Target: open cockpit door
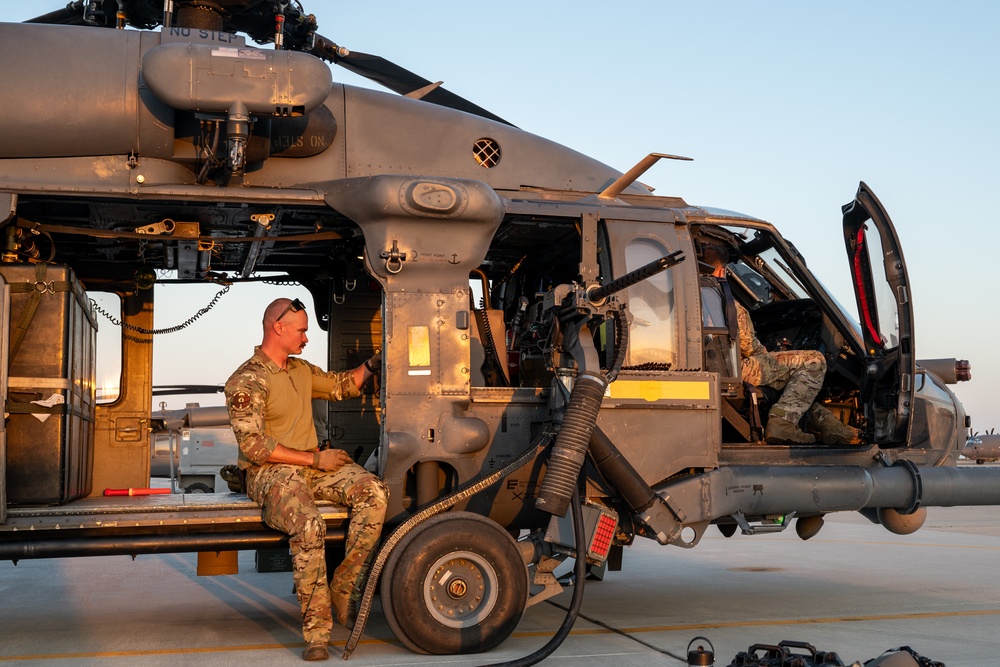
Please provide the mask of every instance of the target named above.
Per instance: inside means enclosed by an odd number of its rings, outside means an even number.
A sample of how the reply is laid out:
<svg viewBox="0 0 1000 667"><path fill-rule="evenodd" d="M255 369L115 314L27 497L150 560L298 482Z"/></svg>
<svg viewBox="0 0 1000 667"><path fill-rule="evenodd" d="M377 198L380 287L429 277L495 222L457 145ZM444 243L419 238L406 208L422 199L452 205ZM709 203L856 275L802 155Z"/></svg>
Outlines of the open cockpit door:
<svg viewBox="0 0 1000 667"><path fill-rule="evenodd" d="M866 439L881 446L903 446L909 442L910 414L913 400L915 364L912 307L904 259L898 237L889 217L878 199L865 183L861 182L855 199L843 207L843 226L865 348L865 360L860 383L862 409L866 419Z"/></svg>

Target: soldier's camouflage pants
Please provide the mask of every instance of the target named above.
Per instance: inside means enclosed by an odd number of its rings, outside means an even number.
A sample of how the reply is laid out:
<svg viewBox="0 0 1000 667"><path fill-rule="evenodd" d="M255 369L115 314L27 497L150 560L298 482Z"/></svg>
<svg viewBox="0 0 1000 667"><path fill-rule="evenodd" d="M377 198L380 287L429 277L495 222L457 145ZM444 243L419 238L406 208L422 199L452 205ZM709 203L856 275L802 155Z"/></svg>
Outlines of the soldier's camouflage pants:
<svg viewBox="0 0 1000 667"><path fill-rule="evenodd" d="M333 621L331 595L348 599L365 578L372 551L379 541L389 492L383 481L360 466L350 463L331 473L296 465L266 464L250 468L247 477L247 494L262 507L263 520L269 526L288 534L293 563L293 578L303 617L303 636L307 643L328 641L332 631ZM350 508L350 519L346 540L344 561L336 568L328 586L324 542L326 527L313 500L326 500Z"/></svg>
<svg viewBox="0 0 1000 667"><path fill-rule="evenodd" d="M756 386L768 386L782 391L781 398L771 407L784 410L786 417L789 421L797 422L812 405L822 387L826 369L826 362L822 353L814 350L790 350L758 354L743 359L742 377L747 382Z"/></svg>

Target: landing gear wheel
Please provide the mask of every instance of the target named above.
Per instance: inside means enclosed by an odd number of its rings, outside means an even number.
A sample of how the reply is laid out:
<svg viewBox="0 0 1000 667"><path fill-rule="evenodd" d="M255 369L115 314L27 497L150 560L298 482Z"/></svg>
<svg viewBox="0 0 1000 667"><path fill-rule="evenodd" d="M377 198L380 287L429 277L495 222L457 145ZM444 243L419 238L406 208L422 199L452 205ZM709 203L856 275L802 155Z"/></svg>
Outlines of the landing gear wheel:
<svg viewBox="0 0 1000 667"><path fill-rule="evenodd" d="M494 648L510 635L523 614L528 590L527 570L513 538L495 522L476 514L465 512L451 512L435 516L421 524L404 537L390 555L381 579L383 612L393 633L411 651L428 654L451 654L480 652Z"/></svg>

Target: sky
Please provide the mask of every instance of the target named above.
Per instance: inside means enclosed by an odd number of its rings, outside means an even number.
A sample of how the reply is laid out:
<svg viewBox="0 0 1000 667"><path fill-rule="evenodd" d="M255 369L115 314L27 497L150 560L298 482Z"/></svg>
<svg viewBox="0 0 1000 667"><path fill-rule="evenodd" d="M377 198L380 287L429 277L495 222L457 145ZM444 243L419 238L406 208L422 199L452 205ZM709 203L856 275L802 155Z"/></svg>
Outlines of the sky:
<svg viewBox="0 0 1000 667"><path fill-rule="evenodd" d="M624 172L651 151L691 156L694 162L661 161L641 178L659 194L679 196L689 203L739 211L771 222L802 251L810 267L844 305L854 303L841 233L840 206L852 200L860 180L868 183L887 209L902 241L912 287L917 358L955 357L971 360L973 380L953 387L973 418L974 431L1000 427L1000 334L994 265L1000 248L1000 214L990 194L1000 173L999 3L898 1L784 2L608 2L549 0L545 2L347 2L302 0L305 10L316 14L321 34L352 50L381 55L471 100L528 131L572 147ZM295 290L277 287L252 301L235 288L184 334L173 334L154 360L155 383L221 383L260 340L259 314L271 297L300 295ZM218 288L206 287L157 314L157 327L176 325L211 300ZM66 5L55 0L29 3L2 2L0 20L19 21ZM325 355L317 327L306 357L324 365ZM334 66L335 81L378 88Z"/></svg>

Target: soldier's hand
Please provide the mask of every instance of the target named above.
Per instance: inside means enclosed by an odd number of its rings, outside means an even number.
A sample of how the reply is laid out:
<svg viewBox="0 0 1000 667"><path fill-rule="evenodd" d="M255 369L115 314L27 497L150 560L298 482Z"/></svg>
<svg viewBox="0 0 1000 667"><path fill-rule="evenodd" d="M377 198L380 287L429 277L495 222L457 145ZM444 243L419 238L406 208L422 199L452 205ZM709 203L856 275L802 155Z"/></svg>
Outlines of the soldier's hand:
<svg viewBox="0 0 1000 667"><path fill-rule="evenodd" d="M344 465L353 461L346 451L339 449L327 449L319 451L318 463L316 467L321 470L326 471L336 471Z"/></svg>
<svg viewBox="0 0 1000 667"><path fill-rule="evenodd" d="M376 375L381 372L381 367L382 355L381 350L377 350L373 356L367 360L364 364L368 371Z"/></svg>

